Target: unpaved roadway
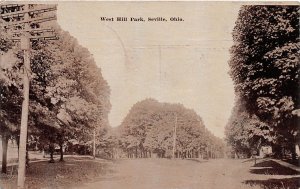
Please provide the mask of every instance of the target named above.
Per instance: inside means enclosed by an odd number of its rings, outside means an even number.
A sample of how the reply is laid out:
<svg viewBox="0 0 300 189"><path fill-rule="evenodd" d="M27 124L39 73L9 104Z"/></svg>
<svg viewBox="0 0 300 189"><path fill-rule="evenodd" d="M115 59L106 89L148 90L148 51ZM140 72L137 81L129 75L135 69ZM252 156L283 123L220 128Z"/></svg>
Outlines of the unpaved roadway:
<svg viewBox="0 0 300 189"><path fill-rule="evenodd" d="M114 171L110 174L98 179L93 182L85 184L75 189L158 189L235 189L245 189L243 188L259 189L259 186L253 186L243 184L246 180L262 180L282 178L292 178L296 176L288 175L276 175L254 174L250 173L251 166L253 165L253 161L252 161L225 159L213 160L206 161L202 160L179 160L157 159L135 159L131 160L119 160L112 165Z"/></svg>

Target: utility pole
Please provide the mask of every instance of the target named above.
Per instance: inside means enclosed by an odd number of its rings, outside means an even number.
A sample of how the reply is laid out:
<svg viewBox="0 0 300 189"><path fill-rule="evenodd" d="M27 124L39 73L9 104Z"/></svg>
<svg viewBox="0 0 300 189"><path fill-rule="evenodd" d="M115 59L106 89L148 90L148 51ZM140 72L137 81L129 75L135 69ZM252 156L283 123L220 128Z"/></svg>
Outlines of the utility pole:
<svg viewBox="0 0 300 189"><path fill-rule="evenodd" d="M4 22L4 29L13 34L12 40L16 42L20 42L21 49L23 52L23 59L24 63L23 68L23 99L22 106L21 125L20 129L19 150L17 189L24 189L25 178L26 160L26 151L27 135L28 125L29 103L30 78L31 76L30 59L31 41L35 40L44 39L58 39L53 33L54 31L50 29L39 29L41 23L48 21L55 20L57 16L51 16L43 15L43 13L54 11L56 10L56 6L46 5L18 4L6 4L1 6L1 18Z"/></svg>
<svg viewBox="0 0 300 189"><path fill-rule="evenodd" d="M172 158L174 159L175 158L176 144L177 130L177 115L176 113L175 118L174 132L173 137L173 145Z"/></svg>
<svg viewBox="0 0 300 189"><path fill-rule="evenodd" d="M26 151L27 137L27 133L29 102L29 93L31 68L30 67L30 44L29 37L27 33L26 34L25 32L21 38L21 48L23 51L23 59L24 63L23 72L23 97L22 110L21 121L19 151L19 156L18 177L18 188L20 188L24 187L25 178L26 160ZM24 20L28 20L29 16L30 15L26 14L24 16ZM28 11L28 5L24 5L24 11ZM25 31L29 28L28 24L25 24Z"/></svg>

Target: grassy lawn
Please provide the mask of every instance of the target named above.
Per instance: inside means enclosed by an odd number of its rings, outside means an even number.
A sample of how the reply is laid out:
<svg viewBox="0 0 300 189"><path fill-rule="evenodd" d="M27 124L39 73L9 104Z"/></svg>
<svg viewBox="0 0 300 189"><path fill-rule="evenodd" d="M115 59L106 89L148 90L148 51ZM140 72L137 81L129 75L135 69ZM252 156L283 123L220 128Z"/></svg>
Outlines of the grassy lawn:
<svg viewBox="0 0 300 189"><path fill-rule="evenodd" d="M97 161L87 158L75 158L67 157L64 162L58 162L54 163L42 162L31 163L29 168L27 168L25 186L29 189L52 188L50 189L63 188L71 188L75 186L79 186L84 183L92 181L93 179L109 173L112 171L109 168L110 162L102 160ZM15 189L17 184L17 171L16 165L13 169L13 173L11 174L12 167L8 167L9 174L7 175L2 174L0 180L1 180L0 185L3 189Z"/></svg>

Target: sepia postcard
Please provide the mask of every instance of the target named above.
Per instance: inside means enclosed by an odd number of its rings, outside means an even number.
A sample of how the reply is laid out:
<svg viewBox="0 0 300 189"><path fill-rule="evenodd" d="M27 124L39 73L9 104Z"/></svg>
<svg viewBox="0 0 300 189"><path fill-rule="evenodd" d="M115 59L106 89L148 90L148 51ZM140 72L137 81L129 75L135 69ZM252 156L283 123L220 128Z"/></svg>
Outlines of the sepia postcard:
<svg viewBox="0 0 300 189"><path fill-rule="evenodd" d="M234 1L19 1L0 0L0 166L0 189L236 189L300 189L299 149L300 141L300 77L299 2Z"/></svg>

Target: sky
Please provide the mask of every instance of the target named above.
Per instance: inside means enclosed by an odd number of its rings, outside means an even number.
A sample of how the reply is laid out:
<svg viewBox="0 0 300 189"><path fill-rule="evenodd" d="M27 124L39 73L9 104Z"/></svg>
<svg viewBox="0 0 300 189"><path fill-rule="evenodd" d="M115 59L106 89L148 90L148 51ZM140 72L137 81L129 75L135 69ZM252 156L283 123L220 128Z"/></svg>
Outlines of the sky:
<svg viewBox="0 0 300 189"><path fill-rule="evenodd" d="M231 34L237 17L240 4L231 2L64 2L58 3L57 20L61 27L75 37L81 45L89 49L93 56L97 65L101 68L103 77L107 81L111 91L110 99L112 107L109 117L110 125L114 127L119 126L122 121L134 104L146 98L154 98L161 102L180 103L186 107L195 110L202 118L206 127L215 135L219 137L224 137L224 128L231 113L235 98L232 80L228 74L229 69L228 62L230 57L229 50L232 44L232 38ZM165 17L168 22L119 22L101 21L100 17L142 17L146 20L150 17ZM185 21L169 21L170 17L181 18Z"/></svg>

